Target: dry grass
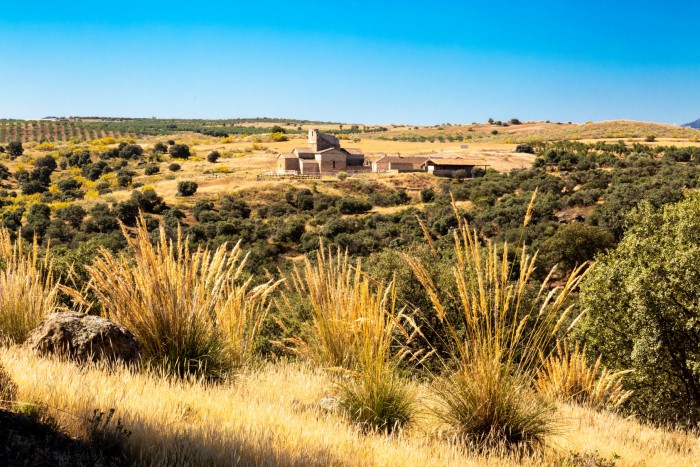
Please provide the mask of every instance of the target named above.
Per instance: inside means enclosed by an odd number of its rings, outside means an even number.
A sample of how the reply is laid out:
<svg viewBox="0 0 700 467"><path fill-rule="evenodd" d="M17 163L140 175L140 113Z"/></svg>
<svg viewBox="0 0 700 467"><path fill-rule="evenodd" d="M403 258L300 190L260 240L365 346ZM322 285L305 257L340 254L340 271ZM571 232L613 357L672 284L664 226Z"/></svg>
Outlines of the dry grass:
<svg viewBox="0 0 700 467"><path fill-rule="evenodd" d="M40 257L39 246L35 240L27 251L20 235L16 242L12 240L8 231L3 228L0 232L0 338L14 342L20 343L25 340L31 330L35 328L45 315L55 311L57 304L58 288L54 280L48 247L44 258Z"/></svg>
<svg viewBox="0 0 700 467"><path fill-rule="evenodd" d="M542 367L537 369L537 377L535 381L535 386L538 391L550 398L568 402L572 402L594 408L615 408L621 404L630 397L632 393L623 389L622 378L631 370L612 372L601 366L601 356L597 359L593 365L589 365L585 353L585 348L581 352L577 344L572 353L566 344L558 344L556 353L546 358L541 355Z"/></svg>
<svg viewBox="0 0 700 467"><path fill-rule="evenodd" d="M308 304L311 319L303 325L300 336L288 339L292 351L322 367L338 367L353 370L363 367L363 361L391 360L390 349L396 333L402 334L407 340L411 337L399 323L401 317L395 308L396 299L394 286L378 286L363 273L360 262L351 264L348 254L336 253L319 248L315 264L307 257L302 266L296 266L287 281L288 285L280 303L280 308L285 310L291 322L303 322L304 304Z"/></svg>
<svg viewBox="0 0 700 467"><path fill-rule="evenodd" d="M108 316L133 332L143 347L146 360L151 363L163 364L167 370L180 375L198 373L216 376L233 366L245 364L253 358L255 342L269 309L269 296L278 283L271 282L252 288L250 280L241 280L245 260L238 244L229 252L225 244L213 252L206 249L190 250L185 239L179 234L175 242L167 240L164 228L160 228L158 245L152 245L143 217L133 233L121 226L133 256L133 263L123 257L119 258L107 250L102 250L101 255L88 270L93 277L90 285Z"/></svg>
<svg viewBox="0 0 700 467"><path fill-rule="evenodd" d="M416 260L406 256L407 262L425 289L439 318L445 325L448 334L447 338L454 348L453 354L443 362L447 377L438 377L434 386L438 399L437 413L461 438L479 445L500 445L529 448L542 445L548 436L557 431L555 408L531 389L539 362L539 357L561 325L570 309L565 307L566 300L582 279L581 268L574 271L563 286L550 289L547 277L534 300L527 297L536 263L536 254L531 257L522 245L517 274L514 265L507 257L507 244L500 250L490 242L483 248L475 231L462 221L457 206L453 205L460 226L454 232L456 259L453 273L458 295L458 316L449 316L445 303L450 298L444 296L434 283L427 269ZM535 199L534 195L525 218L527 224Z"/></svg>
<svg viewBox="0 0 700 467"><path fill-rule="evenodd" d="M465 452L449 440L436 435L434 420L422 417L415 428L396 436L362 432L338 414L318 410L318 400L327 395L327 373L285 363L271 364L256 372L244 374L234 382L215 385L164 378L152 373L135 373L125 369L104 371L96 367L81 368L69 363L36 357L20 348L0 349L0 362L18 386L17 400L46 405L51 414L73 436L86 436L93 410L117 409L115 414L133 434L127 441L127 450L133 458L147 465L347 465L352 466L551 465L569 450L581 452L598 451L604 456L621 455L619 466L692 466L700 456L700 438L679 432L655 429L609 413L600 413L577 407L563 406L560 411L564 435L554 440L554 446L535 456L516 459L506 454Z"/></svg>

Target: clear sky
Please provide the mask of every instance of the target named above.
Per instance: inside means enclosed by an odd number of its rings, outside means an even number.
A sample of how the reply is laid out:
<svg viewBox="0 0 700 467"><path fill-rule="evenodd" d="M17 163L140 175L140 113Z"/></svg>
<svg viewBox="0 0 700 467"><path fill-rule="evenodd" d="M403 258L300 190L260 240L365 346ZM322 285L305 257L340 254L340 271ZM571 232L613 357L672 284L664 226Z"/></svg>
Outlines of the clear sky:
<svg viewBox="0 0 700 467"><path fill-rule="evenodd" d="M369 123L466 123L494 119L548 120L581 122L622 118L680 124L700 118L700 39L697 34L700 2L696 1L484 1L276 1L118 1L3 1L0 5L0 118L34 118L76 115L148 117L231 118L262 116Z"/></svg>

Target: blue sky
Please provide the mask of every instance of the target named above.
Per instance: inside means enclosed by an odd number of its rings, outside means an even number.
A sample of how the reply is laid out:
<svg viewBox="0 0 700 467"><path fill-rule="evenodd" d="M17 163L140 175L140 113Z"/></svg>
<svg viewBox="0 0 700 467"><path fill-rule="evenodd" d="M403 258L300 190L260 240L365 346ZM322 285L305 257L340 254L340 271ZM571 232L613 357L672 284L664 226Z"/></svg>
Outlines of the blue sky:
<svg viewBox="0 0 700 467"><path fill-rule="evenodd" d="M38 118L49 115L86 115L142 117L227 118L263 116L370 123L458 123L511 118L583 122L621 118L682 124L700 117L700 40L695 32L700 14L700 1L613 1L449 2L349 1L182 2L178 1L62 2L36 0L32 2L4 2L0 9L0 118Z"/></svg>

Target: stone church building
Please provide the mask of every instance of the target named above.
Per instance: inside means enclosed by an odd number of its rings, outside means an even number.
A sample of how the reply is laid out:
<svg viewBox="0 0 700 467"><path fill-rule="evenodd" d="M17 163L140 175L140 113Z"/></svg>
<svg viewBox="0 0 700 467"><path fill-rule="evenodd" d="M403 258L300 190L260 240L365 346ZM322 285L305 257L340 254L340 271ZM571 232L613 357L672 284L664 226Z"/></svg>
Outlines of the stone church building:
<svg viewBox="0 0 700 467"><path fill-rule="evenodd" d="M328 173L335 173L343 171L363 171L365 158L361 150L341 148L339 140L333 135L320 133L317 129L309 130L308 137L308 147L294 149L289 153L281 153L277 159L277 173L293 173L309 175L318 175Z"/></svg>

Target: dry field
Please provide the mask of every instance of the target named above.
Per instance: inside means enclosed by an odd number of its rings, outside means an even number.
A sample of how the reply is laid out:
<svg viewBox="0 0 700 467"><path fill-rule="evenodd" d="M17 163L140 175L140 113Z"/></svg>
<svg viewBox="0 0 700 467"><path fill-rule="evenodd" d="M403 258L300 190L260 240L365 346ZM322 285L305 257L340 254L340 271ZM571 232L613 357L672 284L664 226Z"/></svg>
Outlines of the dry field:
<svg viewBox="0 0 700 467"><path fill-rule="evenodd" d="M328 373L291 363L270 363L219 385L166 379L154 374L135 373L122 369L111 371L94 367L83 368L53 359L41 359L16 347L0 349L0 362L20 388L18 400L25 403L43 405L65 430L74 436L84 436L94 409L105 411L114 408L127 429L133 432L126 445L131 456L148 465L182 465L186 458L188 465L377 465L381 466L476 465L553 465L571 450L582 454L596 452L609 459L617 454L619 466L693 466L700 457L700 437L648 427L633 420L570 406L560 406L561 435L549 439L549 445L541 455L519 459L502 453L479 454L459 448L443 433L441 425L425 413L409 431L391 437L380 434L363 434L338 413L322 409L318 401L330 394L331 381ZM418 392L426 395L426 388L415 382Z"/></svg>

